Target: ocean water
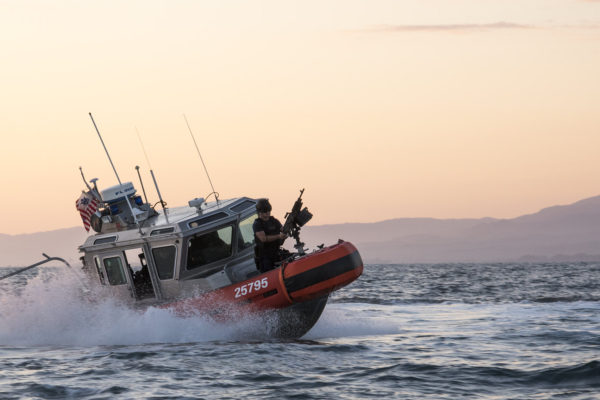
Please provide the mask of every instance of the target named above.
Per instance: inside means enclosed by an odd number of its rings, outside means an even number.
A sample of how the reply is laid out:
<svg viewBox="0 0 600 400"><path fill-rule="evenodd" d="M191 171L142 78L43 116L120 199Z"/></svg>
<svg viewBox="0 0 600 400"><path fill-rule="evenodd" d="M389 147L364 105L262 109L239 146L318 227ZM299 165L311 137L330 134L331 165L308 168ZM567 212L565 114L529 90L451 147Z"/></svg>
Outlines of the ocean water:
<svg viewBox="0 0 600 400"><path fill-rule="evenodd" d="M44 268L0 281L0 399L138 399L458 399L600 399L600 265L591 263L563 264L367 265L360 279L332 296L319 322L303 339L281 341L260 336L260 322L251 318L222 324L200 317L180 318L163 309L131 310L105 297L87 301L76 275L60 268Z"/></svg>

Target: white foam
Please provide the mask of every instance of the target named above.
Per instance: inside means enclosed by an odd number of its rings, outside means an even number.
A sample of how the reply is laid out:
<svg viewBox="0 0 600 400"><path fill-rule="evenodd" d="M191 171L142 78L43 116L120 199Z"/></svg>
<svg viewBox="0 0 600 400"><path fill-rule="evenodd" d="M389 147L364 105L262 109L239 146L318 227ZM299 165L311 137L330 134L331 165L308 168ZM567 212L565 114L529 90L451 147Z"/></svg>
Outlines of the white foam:
<svg viewBox="0 0 600 400"><path fill-rule="evenodd" d="M0 293L0 345L29 346L63 345L67 346L130 345L149 343L178 343L216 341L259 340L265 338L265 325L270 322L253 318L236 318L234 322L221 323L202 316L180 317L167 310L153 307L143 310L134 310L103 295L101 291L84 295L81 289L82 285L77 277L62 270L41 272L38 276L29 279L26 286L14 290ZM398 333L400 325L380 311L381 306L337 304L329 304L317 324L305 338L309 339L335 337L391 334Z"/></svg>
<svg viewBox="0 0 600 400"><path fill-rule="evenodd" d="M39 276L30 279L20 293L0 293L0 345L42 346L47 345L84 346L99 345L127 345L149 343L178 343L223 340L242 340L242 332L251 331L258 326L250 320L239 320L234 323L220 323L198 316L185 318L174 315L171 311L152 307L142 311L134 310L107 298L95 297L93 301L81 294L81 284L75 277L62 273L55 277Z"/></svg>

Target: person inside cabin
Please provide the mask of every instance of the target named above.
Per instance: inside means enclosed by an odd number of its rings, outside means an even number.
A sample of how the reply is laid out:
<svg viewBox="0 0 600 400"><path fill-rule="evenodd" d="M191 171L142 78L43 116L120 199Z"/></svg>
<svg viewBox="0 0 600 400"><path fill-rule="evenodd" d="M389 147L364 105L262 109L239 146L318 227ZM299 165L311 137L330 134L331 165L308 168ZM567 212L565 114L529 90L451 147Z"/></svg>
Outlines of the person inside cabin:
<svg viewBox="0 0 600 400"><path fill-rule="evenodd" d="M271 205L266 197L258 200L256 207L258 213L258 217L253 224L253 229L255 236L255 254L257 267L261 272L265 272L275 268L275 263L280 261L279 249L287 237L287 235L281 232L282 223L270 214L272 209Z"/></svg>
<svg viewBox="0 0 600 400"><path fill-rule="evenodd" d="M145 255L141 252L138 256L140 260L141 268L137 271L133 273L133 281L137 292L138 290L138 295L154 294L153 288L147 263L145 259Z"/></svg>

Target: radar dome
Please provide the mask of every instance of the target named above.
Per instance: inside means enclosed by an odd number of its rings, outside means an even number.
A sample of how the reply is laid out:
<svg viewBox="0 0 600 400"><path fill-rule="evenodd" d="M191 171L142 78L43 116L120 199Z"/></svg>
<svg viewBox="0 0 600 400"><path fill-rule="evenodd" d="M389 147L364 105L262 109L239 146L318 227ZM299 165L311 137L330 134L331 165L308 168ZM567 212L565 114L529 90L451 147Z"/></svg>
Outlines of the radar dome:
<svg viewBox="0 0 600 400"><path fill-rule="evenodd" d="M124 197L128 197L136 193L136 190L131 182L127 182L122 184L113 186L105 189L101 191L101 195L104 202L112 202L123 198Z"/></svg>

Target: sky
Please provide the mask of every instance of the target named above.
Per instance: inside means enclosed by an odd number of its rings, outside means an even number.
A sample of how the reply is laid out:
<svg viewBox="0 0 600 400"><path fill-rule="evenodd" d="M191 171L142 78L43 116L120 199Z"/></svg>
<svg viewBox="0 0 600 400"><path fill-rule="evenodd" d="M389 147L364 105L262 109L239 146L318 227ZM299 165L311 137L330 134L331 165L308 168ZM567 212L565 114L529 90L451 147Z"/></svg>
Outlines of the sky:
<svg viewBox="0 0 600 400"><path fill-rule="evenodd" d="M352 222L370 222L406 217L465 218L510 218L600 194L600 0L478 0L184 1L0 1L0 233L15 235L82 225L74 204L84 186L79 170L81 165L87 179L96 178L101 189L118 183L87 113L92 112L122 181L132 181L141 192L135 168L138 164L151 201L158 201L148 170L153 169L168 206L179 206L212 192L183 116L187 116L214 185L222 199L241 196L268 197L273 205L273 214L281 219L304 187L304 201L314 215L312 225ZM139 132L150 162L146 161L135 129Z"/></svg>

